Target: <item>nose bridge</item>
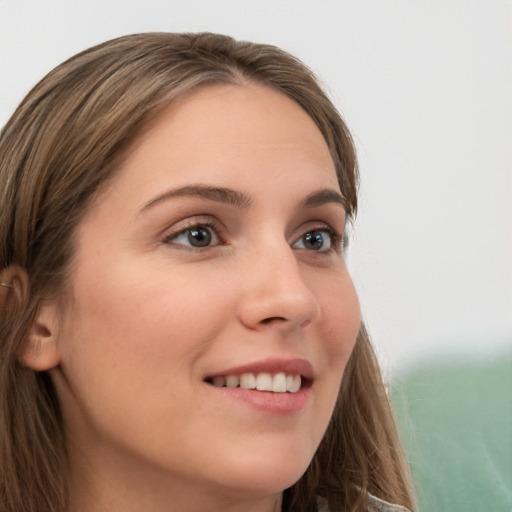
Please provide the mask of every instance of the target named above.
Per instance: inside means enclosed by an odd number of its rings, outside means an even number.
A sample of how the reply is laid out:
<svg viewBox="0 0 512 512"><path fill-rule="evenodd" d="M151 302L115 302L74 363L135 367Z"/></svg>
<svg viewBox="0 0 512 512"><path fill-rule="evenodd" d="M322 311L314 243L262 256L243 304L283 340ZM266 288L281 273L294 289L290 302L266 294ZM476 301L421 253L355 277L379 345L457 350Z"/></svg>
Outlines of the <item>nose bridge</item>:
<svg viewBox="0 0 512 512"><path fill-rule="evenodd" d="M320 313L319 305L313 292L305 282L300 267L293 250L282 236L258 245L258 249L252 250L247 266L243 298L240 305L240 314L242 322L253 329L262 328L271 324L281 329L289 329L305 327L315 319Z"/></svg>

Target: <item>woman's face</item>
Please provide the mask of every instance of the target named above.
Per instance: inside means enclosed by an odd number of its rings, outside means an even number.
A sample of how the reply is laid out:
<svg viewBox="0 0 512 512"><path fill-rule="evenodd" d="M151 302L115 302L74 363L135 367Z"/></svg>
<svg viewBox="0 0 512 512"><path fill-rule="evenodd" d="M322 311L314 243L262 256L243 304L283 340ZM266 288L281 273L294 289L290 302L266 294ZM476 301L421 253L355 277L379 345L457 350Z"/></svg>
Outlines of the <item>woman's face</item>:
<svg viewBox="0 0 512 512"><path fill-rule="evenodd" d="M294 483L308 466L329 422L345 366L352 350L360 324L359 304L340 248L345 222L343 201L328 148L315 124L296 103L267 87L251 86L212 86L193 92L167 109L135 144L116 177L94 202L76 231L76 251L71 278L71 298L55 331L61 363L51 371L63 411L73 472L94 488L122 486L128 496L133 488L152 489L161 478L176 494L192 490L195 499L206 490L211 495L263 496L278 492Z"/></svg>

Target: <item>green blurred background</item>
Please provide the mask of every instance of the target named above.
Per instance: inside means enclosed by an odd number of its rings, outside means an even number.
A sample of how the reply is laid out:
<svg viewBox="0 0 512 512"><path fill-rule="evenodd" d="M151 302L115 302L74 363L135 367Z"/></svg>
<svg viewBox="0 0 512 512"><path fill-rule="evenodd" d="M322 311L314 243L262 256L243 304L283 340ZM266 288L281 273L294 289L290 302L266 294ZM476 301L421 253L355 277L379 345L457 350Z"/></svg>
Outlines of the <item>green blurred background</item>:
<svg viewBox="0 0 512 512"><path fill-rule="evenodd" d="M512 512L512 351L507 354L480 362L456 363L452 360L441 363L428 363L395 379L392 385L392 396L400 430L412 467L420 512Z"/></svg>

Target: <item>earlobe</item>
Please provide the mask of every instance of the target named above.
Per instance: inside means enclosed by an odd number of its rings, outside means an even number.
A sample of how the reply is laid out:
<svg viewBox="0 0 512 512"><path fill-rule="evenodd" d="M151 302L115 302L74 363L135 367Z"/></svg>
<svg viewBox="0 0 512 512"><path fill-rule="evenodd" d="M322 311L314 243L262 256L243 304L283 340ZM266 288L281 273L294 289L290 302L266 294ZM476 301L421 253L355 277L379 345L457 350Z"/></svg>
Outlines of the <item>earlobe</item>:
<svg viewBox="0 0 512 512"><path fill-rule="evenodd" d="M53 306L44 303L40 308L33 323L26 333L25 338L18 354L19 360L23 365L37 371L46 371L58 365L60 361L57 338L58 328L57 317Z"/></svg>
<svg viewBox="0 0 512 512"><path fill-rule="evenodd" d="M55 306L49 303L43 303L40 307L32 324L27 331L21 345L17 351L17 357L20 363L36 371L48 370L59 364L60 360L57 341L58 324ZM26 301L29 290L29 278L27 272L22 268L16 265L12 265L0 271L0 281L8 286L4 288L3 298L6 302L12 300L21 305Z"/></svg>

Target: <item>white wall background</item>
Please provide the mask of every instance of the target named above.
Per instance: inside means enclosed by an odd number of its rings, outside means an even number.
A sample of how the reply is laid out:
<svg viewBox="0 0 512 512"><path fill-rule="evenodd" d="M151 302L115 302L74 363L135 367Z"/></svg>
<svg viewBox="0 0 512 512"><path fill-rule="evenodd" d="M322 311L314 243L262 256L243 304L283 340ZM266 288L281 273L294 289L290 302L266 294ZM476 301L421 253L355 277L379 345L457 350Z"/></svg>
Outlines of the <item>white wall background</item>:
<svg viewBox="0 0 512 512"><path fill-rule="evenodd" d="M512 338L512 2L505 0L373 0L164 0L0 0L0 125L4 124L28 89L51 68L78 51L112 37L132 32L209 30L229 33L235 37L277 44L302 58L320 75L353 132L359 151L362 176L361 205L349 258L366 319L380 355L388 370L398 373L428 358L480 359L511 352Z"/></svg>

